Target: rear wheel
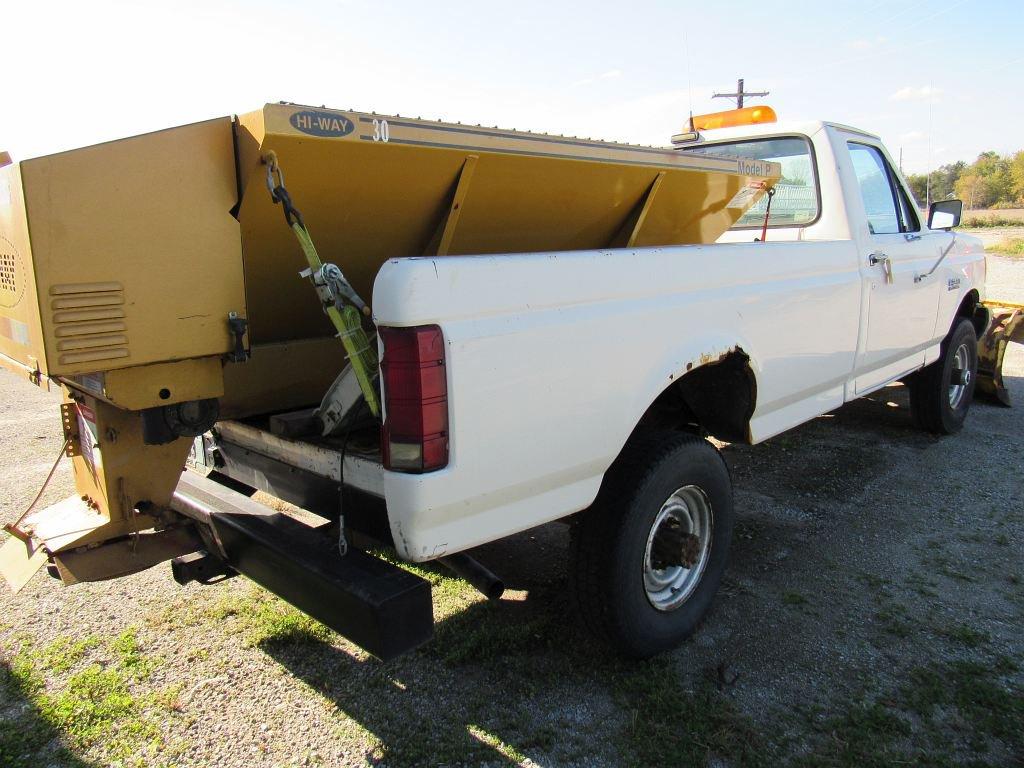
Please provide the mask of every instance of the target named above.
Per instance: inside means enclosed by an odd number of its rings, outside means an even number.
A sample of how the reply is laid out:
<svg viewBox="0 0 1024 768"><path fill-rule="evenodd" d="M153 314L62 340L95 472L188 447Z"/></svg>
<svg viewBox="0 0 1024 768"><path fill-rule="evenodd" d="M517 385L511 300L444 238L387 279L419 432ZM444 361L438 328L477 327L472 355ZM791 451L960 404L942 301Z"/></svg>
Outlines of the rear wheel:
<svg viewBox="0 0 1024 768"><path fill-rule="evenodd" d="M731 481L719 452L705 440L683 433L657 432L634 438L609 472L596 502L575 524L572 542L573 563L570 571L577 603L586 626L626 655L642 658L676 647L696 630L709 608L725 570L733 523Z"/></svg>
<svg viewBox="0 0 1024 768"><path fill-rule="evenodd" d="M912 415L918 426L935 434L952 434L958 432L963 426L974 392L977 369L977 339L974 327L968 319L963 318L958 321L942 344L942 353L938 360L915 374L909 383L909 390Z"/></svg>

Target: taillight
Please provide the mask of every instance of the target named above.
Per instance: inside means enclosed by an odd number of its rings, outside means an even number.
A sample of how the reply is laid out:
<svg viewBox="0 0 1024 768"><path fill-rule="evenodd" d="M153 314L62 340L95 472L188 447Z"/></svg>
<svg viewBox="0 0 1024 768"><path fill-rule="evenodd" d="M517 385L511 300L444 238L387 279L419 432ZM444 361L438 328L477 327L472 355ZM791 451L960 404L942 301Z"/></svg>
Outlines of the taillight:
<svg viewBox="0 0 1024 768"><path fill-rule="evenodd" d="M442 332L437 325L406 328L392 328L382 327L378 329L384 348L381 364L386 415L382 433L383 465L388 470L418 473L440 469L448 464L448 417L444 343Z"/></svg>

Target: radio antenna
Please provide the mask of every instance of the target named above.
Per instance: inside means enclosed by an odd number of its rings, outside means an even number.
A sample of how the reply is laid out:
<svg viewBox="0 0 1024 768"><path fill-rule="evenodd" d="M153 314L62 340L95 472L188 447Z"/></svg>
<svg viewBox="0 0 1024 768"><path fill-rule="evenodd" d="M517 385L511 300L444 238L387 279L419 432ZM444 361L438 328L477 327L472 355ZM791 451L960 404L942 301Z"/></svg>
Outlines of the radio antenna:
<svg viewBox="0 0 1024 768"><path fill-rule="evenodd" d="M683 29L684 41L684 50L686 65L689 114L689 123L688 130L693 133L693 107L692 84L691 68L690 64L691 54L689 42L688 28L685 25Z"/></svg>

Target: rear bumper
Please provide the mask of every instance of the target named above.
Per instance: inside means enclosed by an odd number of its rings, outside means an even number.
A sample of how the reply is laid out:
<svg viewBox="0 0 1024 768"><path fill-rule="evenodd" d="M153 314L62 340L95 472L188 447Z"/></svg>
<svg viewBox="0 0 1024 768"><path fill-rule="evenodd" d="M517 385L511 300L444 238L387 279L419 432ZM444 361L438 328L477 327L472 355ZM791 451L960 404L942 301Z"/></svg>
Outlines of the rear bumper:
<svg viewBox="0 0 1024 768"><path fill-rule="evenodd" d="M336 539L207 478L185 472L170 504L174 510L196 521L210 532L213 546L229 566L336 631L380 659L388 660L426 643L432 637L433 621L430 585L424 579L359 550L350 549L344 557L339 556Z"/></svg>

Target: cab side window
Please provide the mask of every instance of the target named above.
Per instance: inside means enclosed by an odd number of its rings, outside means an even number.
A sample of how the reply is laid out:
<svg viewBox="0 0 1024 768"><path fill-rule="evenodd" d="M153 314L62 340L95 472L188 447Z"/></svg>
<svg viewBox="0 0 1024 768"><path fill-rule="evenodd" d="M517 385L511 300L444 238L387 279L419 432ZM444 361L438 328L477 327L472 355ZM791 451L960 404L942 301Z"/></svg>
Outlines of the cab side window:
<svg viewBox="0 0 1024 768"><path fill-rule="evenodd" d="M897 190L898 197L900 202L900 210L903 227L901 231L906 232L917 232L921 230L920 220L917 212L916 207L908 196L903 186L899 184L895 176L893 176L893 182Z"/></svg>
<svg viewBox="0 0 1024 768"><path fill-rule="evenodd" d="M920 226L916 213L901 185L897 183L894 173L882 154L876 147L855 142L847 143L868 221L869 229L872 234L894 234L918 231Z"/></svg>

